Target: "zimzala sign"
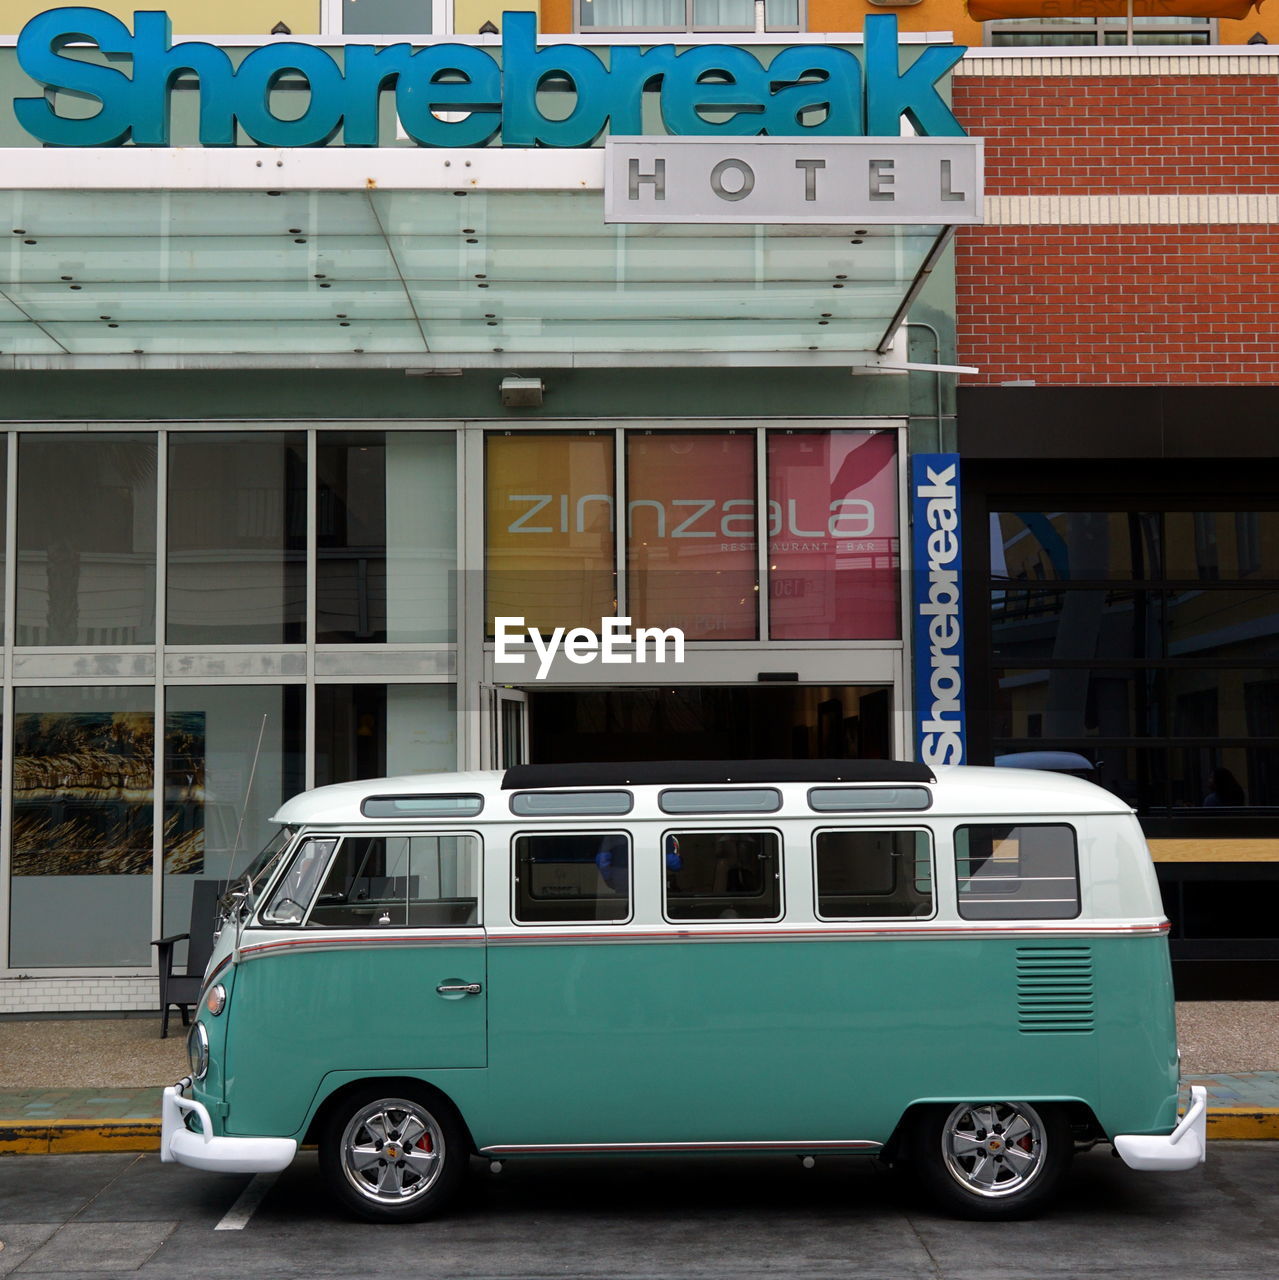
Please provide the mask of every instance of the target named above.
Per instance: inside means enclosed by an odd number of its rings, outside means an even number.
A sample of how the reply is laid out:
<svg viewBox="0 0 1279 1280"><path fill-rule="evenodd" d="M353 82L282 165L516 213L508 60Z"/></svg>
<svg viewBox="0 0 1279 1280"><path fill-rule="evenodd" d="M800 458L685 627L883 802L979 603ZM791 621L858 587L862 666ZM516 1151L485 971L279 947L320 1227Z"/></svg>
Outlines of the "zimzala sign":
<svg viewBox="0 0 1279 1280"><path fill-rule="evenodd" d="M405 132L421 146L476 147L500 138L503 146L591 146L607 128L614 135L644 135L643 99L654 84L666 134L735 137L763 135L810 138L899 136L904 116L919 135L954 138L965 134L935 87L966 51L962 46L926 46L906 69L901 69L895 15L870 15L865 20L863 57L827 44L785 47L765 66L751 50L729 45L611 47L606 61L591 48L568 44L538 45L535 14L506 13L500 50L460 44L344 45L341 65L330 50L306 43L274 42L253 49L236 64L225 50L206 42L173 43L169 16L159 11L134 12L133 30L111 14L82 6L49 10L28 22L17 39L17 61L45 92L13 100L20 126L44 143L63 146L171 145L170 96L177 78L199 79L199 142L206 146L235 146L238 132L257 144L278 147L320 146L340 137L347 146L378 146L379 101L389 91ZM305 110L276 115L281 77L306 85ZM58 112L60 92L98 103L98 110L83 119ZM544 116L547 83L571 92L571 110ZM110 61L88 60L72 45L93 45Z"/></svg>

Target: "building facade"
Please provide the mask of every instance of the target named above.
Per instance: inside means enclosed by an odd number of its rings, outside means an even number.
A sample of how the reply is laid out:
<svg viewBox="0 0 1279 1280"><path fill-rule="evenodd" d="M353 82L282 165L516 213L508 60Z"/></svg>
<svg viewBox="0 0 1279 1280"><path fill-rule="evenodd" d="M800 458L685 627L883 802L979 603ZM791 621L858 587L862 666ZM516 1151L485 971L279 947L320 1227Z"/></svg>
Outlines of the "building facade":
<svg viewBox="0 0 1279 1280"><path fill-rule="evenodd" d="M1270 955L1259 921L1223 951L1220 910L1198 939L1188 921L1237 882L1269 880L1268 578L1276 578L1264 417L1274 357L1261 309L1240 360L1239 307L1269 304L1249 281L1274 221L1273 149L1244 102L1273 91L1271 56L1249 41L1266 21L1138 22L1135 38L1164 50L1111 53L1112 23L974 23L956 4L900 7L901 67L956 40L975 46L938 88L970 136L988 139L986 226L899 221L608 222L597 148L416 147L410 133L467 126L468 113L383 102L368 124L378 146L192 146L216 127L190 74L167 95L167 146L42 147L7 104L41 97L64 119L88 115L68 94L35 89L10 40L0 43L0 144L9 160L0 368L4 426L3 728L0 1012L146 1008L155 999L152 938L186 930L194 881L226 878L266 840L277 804L303 787L384 774L550 760L917 755L919 646L910 631L926 553L911 554L911 457L961 453L969 762L1033 748L1071 750L1143 812L1189 954ZM541 6L540 29L577 48L739 49L766 64L786 48L863 55L863 5L582 3ZM175 38L212 39L234 63L287 39L342 57L345 45L442 34L483 56L501 51L503 16L473 4L290 3L262 6L171 6ZM623 644L613 665L503 642L514 625L599 634L610 616L686 639L681 663ZM1221 769L1244 786L1245 801L1208 803ZM663 132L650 86L638 132ZM1191 269L1209 277L1191 298L1170 285ZM553 134L566 112L546 105L542 128Z"/></svg>

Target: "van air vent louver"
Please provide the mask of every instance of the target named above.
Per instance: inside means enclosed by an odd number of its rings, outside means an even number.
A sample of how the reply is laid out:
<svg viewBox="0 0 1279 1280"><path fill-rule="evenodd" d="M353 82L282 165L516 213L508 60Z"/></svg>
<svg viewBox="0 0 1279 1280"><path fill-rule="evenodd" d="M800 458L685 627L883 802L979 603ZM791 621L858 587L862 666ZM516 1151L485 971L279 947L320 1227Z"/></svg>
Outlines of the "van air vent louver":
<svg viewBox="0 0 1279 1280"><path fill-rule="evenodd" d="M1019 1029L1025 1033L1088 1033L1094 1029L1094 993L1093 960L1090 946L1062 946L1058 947L1027 946L1018 948L1016 956L1018 1013Z"/></svg>

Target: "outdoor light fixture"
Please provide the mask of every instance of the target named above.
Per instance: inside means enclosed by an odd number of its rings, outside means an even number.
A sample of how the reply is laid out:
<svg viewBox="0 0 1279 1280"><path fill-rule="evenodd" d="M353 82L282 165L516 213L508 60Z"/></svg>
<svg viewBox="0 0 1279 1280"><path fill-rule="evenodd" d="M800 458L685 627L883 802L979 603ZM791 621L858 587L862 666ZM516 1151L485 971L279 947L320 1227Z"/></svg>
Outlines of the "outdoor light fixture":
<svg viewBox="0 0 1279 1280"><path fill-rule="evenodd" d="M541 379L515 376L502 378L500 385L501 403L506 407L528 408L541 406L543 402L544 384Z"/></svg>

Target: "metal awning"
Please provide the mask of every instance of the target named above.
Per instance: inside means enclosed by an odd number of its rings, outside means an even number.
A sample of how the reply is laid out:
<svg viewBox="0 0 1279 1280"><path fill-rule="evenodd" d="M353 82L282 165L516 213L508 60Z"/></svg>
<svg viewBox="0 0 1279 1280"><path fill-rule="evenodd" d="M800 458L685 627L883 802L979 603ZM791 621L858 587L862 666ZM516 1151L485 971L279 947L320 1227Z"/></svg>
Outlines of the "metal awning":
<svg viewBox="0 0 1279 1280"><path fill-rule="evenodd" d="M941 226L810 226L604 225L598 153L563 154L540 166L468 153L296 153L256 149L217 153L121 149L103 152L10 151L21 182L0 194L0 368L148 367L379 364L413 368L526 363L542 365L876 363L951 228Z"/></svg>

